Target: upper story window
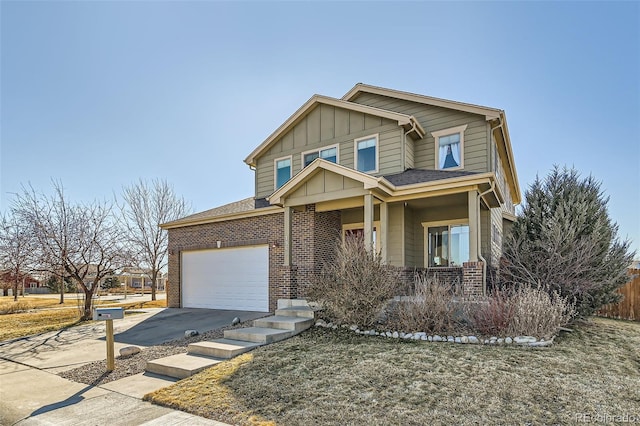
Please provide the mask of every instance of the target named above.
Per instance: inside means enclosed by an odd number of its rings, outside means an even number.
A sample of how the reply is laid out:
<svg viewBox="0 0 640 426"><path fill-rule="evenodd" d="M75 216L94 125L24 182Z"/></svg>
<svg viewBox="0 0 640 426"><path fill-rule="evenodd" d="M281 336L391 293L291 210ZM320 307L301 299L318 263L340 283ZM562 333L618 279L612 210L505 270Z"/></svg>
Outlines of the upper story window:
<svg viewBox="0 0 640 426"><path fill-rule="evenodd" d="M291 165L291 156L275 160L275 189L277 189L284 185L291 177L292 168Z"/></svg>
<svg viewBox="0 0 640 426"><path fill-rule="evenodd" d="M317 158L320 158L334 163L338 163L338 149L336 145L332 147L322 148L322 149L311 151L306 152L302 154L302 159L303 167L307 166Z"/></svg>
<svg viewBox="0 0 640 426"><path fill-rule="evenodd" d="M355 159L356 169L361 172L378 172L378 135L366 136L368 137L360 138L355 140Z"/></svg>
<svg viewBox="0 0 640 426"><path fill-rule="evenodd" d="M435 147L436 169L444 170L449 169L451 170L463 168L464 160L464 135L467 125L437 131L431 133L435 140Z"/></svg>

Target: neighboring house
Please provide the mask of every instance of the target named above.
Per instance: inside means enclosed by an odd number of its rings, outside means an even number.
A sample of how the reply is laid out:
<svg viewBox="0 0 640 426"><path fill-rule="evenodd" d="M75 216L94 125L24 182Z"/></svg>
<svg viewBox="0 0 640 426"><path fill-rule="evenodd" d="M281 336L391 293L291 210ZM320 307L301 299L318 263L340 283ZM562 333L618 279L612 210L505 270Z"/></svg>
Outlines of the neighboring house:
<svg viewBox="0 0 640 426"><path fill-rule="evenodd" d="M125 283L130 288L134 288L139 289L143 287L150 288L152 283L150 270L136 267L125 267L118 273L113 276L119 277L118 278L121 283ZM156 289L162 291L165 289L166 275L165 273L159 272L156 281Z"/></svg>
<svg viewBox="0 0 640 426"><path fill-rule="evenodd" d="M515 218L514 205L520 203L521 197L505 113L501 110L361 84L357 84L341 100L315 94L244 160L255 173L255 196L162 225L169 233L169 270L168 303L170 307L199 307L273 311L279 298L303 298L307 279L333 258L336 238L349 232L363 235L367 246L379 251L384 261L403 270L407 280L412 280L415 269L424 269L450 282L459 281L469 296L486 292L486 277L498 264L502 249L502 235Z"/></svg>

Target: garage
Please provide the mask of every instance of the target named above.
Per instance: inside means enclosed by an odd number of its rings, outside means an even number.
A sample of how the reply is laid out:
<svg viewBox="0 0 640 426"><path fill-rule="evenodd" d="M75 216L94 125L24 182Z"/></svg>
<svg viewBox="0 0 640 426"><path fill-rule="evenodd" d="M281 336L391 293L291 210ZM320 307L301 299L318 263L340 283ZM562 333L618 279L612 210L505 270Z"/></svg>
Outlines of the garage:
<svg viewBox="0 0 640 426"><path fill-rule="evenodd" d="M181 278L182 288L182 306L186 308L201 308L269 312L269 292L268 288L269 274L269 254L267 245L207 250L187 251L182 252Z"/></svg>

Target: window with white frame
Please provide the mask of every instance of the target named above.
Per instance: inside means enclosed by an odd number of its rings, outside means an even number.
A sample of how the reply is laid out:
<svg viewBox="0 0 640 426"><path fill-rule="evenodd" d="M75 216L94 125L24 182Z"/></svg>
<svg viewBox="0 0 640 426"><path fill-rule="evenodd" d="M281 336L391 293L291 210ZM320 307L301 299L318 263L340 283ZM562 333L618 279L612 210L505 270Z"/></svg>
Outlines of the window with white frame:
<svg viewBox="0 0 640 426"><path fill-rule="evenodd" d="M459 169L463 168L464 158L464 135L467 125L463 125L431 133L435 140L435 147L436 169L444 170L451 169Z"/></svg>
<svg viewBox="0 0 640 426"><path fill-rule="evenodd" d="M425 245L427 249L425 252L425 264L429 267L450 267L461 266L469 260L469 226L465 223L437 224L428 224L422 223L425 230Z"/></svg>
<svg viewBox="0 0 640 426"><path fill-rule="evenodd" d="M378 135L366 136L368 137L360 138L355 140L355 147L356 169L361 172L377 172L378 166Z"/></svg>
<svg viewBox="0 0 640 426"><path fill-rule="evenodd" d="M331 146L333 147L328 147L317 150L304 152L302 155L302 159L303 167L306 167L317 158L320 158L334 163L338 163L338 150L337 146Z"/></svg>
<svg viewBox="0 0 640 426"><path fill-rule="evenodd" d="M275 159L275 189L277 189L284 185L291 177L291 170L292 172L291 163L291 157L285 157L287 158Z"/></svg>

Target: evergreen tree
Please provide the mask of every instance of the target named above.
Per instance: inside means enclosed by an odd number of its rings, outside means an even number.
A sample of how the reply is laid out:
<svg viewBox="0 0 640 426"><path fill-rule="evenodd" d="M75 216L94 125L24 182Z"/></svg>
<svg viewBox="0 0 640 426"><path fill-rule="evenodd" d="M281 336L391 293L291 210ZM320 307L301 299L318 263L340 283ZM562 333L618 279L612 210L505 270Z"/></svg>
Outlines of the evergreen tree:
<svg viewBox="0 0 640 426"><path fill-rule="evenodd" d="M630 242L619 240L617 236L618 226L610 219L607 209L608 198L604 194L599 183L591 176L583 179L575 169L555 167L544 180L537 178L525 194L525 203L505 242L504 253L505 261L502 278L506 283L531 286L558 292L576 303L576 311L579 316L590 316L605 304L619 302L620 296L616 290L628 281L627 268L635 255L629 251Z"/></svg>

